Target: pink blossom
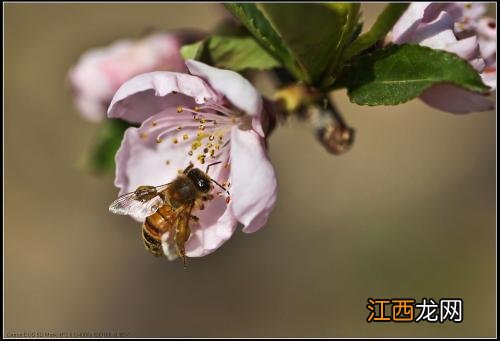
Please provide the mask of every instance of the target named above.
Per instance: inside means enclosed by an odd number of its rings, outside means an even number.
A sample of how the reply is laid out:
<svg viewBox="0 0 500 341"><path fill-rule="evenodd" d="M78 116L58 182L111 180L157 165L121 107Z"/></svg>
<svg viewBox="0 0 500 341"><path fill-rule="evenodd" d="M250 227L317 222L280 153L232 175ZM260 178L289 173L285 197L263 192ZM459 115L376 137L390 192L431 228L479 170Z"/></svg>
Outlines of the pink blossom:
<svg viewBox="0 0 500 341"><path fill-rule="evenodd" d="M474 67L481 76L484 83L489 86L492 92L496 87L496 21L491 18L483 18L486 8L484 4L474 3L447 3L413 2L395 25L392 31L388 36L388 41L396 44L415 43L435 49L444 50L453 53L466 60ZM425 103L438 109L454 113L464 113L490 110L494 109L494 103L484 95L471 92L457 86L449 84L437 84L424 91L420 97ZM495 33L491 29L492 21L494 22L493 29Z"/></svg>
<svg viewBox="0 0 500 341"><path fill-rule="evenodd" d="M203 256L215 250L233 235L238 222L242 224L244 232L254 232L264 225L275 204L277 192L276 176L267 154L262 126L262 98L255 88L243 77L232 71L218 69L190 59L186 64L191 74L168 72L152 72L139 75L125 82L114 95L108 111L108 118L118 118L142 125L138 128L131 127L126 131L120 148L116 156L116 173L115 184L120 190L119 195L135 190L140 185L161 185L171 181L190 163L204 171L207 165L216 162L222 162L211 167L207 175L229 189L231 200L227 204L224 196L216 196L205 205L205 209L193 213L199 217L199 222L190 221L191 236L186 245L186 254L190 257ZM167 257L172 256L168 246L164 244L164 250Z"/></svg>
<svg viewBox="0 0 500 341"><path fill-rule="evenodd" d="M158 70L177 71L182 72L186 70L183 60L180 54L180 49L183 43L184 36L180 34L157 33L138 40L120 40L106 47L93 49L83 54L76 65L69 70L69 78L74 94L74 100L77 107L83 116L92 121L99 121L105 118L106 109L109 104L114 93L125 81L134 76L141 73Z"/></svg>

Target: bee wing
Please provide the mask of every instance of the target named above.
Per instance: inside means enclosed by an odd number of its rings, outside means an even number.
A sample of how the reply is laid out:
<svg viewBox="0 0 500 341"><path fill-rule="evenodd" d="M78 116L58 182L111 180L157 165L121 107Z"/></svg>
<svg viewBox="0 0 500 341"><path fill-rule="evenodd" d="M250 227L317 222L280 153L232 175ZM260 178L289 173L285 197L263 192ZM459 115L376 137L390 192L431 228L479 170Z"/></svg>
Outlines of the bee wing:
<svg viewBox="0 0 500 341"><path fill-rule="evenodd" d="M112 203L109 208L110 212L121 215L130 215L135 217L139 219L144 219L149 216L156 212L157 209L163 205L164 201L160 196L156 196L146 202L142 202L137 199L135 193L130 193L119 198Z"/></svg>
<svg viewBox="0 0 500 341"><path fill-rule="evenodd" d="M137 196L136 192L131 192L121 196L114 201L109 207L109 211L115 214L124 215L130 215L138 219L144 219L149 216L156 212L164 203L164 201L160 195L157 195L146 201L142 200ZM155 189L158 194L162 191L166 189L169 184L158 186Z"/></svg>

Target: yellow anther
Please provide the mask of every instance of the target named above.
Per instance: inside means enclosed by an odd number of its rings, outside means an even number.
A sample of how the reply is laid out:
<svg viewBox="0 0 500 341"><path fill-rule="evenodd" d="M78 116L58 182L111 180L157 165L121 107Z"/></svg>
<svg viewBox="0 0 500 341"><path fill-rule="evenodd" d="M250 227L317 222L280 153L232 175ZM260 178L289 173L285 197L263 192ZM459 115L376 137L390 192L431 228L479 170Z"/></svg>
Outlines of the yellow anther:
<svg viewBox="0 0 500 341"><path fill-rule="evenodd" d="M192 150L195 150L201 146L201 142L197 140L195 141L193 141L191 146Z"/></svg>
<svg viewBox="0 0 500 341"><path fill-rule="evenodd" d="M183 110L182 106L178 106L177 109L177 113L182 113L183 111Z"/></svg>
<svg viewBox="0 0 500 341"><path fill-rule="evenodd" d="M160 143L164 140L162 138L158 137L156 139L156 143Z"/></svg>
<svg viewBox="0 0 500 341"><path fill-rule="evenodd" d="M203 154L199 154L197 158L200 163L203 164L205 163L205 155Z"/></svg>
<svg viewBox="0 0 500 341"><path fill-rule="evenodd" d="M139 135L141 139L145 140L146 138L147 140L147 134L143 132L142 131Z"/></svg>
<svg viewBox="0 0 500 341"><path fill-rule="evenodd" d="M187 140L189 137L189 135L187 134L185 134L181 137L183 137L183 140Z"/></svg>
<svg viewBox="0 0 500 341"><path fill-rule="evenodd" d="M176 144L178 143L178 139L177 138L173 138L172 141L175 145Z"/></svg>

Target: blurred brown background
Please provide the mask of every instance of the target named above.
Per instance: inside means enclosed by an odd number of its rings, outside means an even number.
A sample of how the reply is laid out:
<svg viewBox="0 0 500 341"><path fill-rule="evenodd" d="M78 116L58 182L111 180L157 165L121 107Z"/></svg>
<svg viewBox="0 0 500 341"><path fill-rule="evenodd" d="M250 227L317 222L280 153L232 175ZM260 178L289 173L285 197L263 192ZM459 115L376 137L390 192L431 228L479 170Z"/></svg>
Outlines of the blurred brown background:
<svg viewBox="0 0 500 341"><path fill-rule="evenodd" d="M266 227L251 236L239 232L217 252L205 258L192 260L186 272L180 264L153 258L143 248L138 225L130 219L109 214L108 205L116 196L112 175L99 178L80 172L75 165L81 153L90 145L98 127L82 119L73 107L65 79L66 71L87 48L106 45L119 38L137 36L150 27L170 29L191 26L210 29L227 14L219 4L5 4L5 288L5 336L24 333L119 333L131 337L300 337L313 336L348 337L495 336L496 295L495 230L496 149L494 112L456 116L433 110L417 100L397 107L361 107L350 104L343 90L334 95L348 122L358 130L354 149L340 157L329 156L316 141L309 128L293 121L276 131L270 141L270 154L277 170L280 187L279 202ZM464 323L367 323L366 298L462 298L464 302ZM383 4L363 5L365 27L370 27Z"/></svg>

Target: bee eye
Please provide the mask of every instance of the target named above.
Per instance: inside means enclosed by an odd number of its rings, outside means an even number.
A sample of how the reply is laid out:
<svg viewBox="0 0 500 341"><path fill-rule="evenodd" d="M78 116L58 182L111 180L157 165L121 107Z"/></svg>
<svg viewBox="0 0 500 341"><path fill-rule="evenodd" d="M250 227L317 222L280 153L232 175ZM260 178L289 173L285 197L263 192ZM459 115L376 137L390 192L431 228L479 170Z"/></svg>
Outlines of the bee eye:
<svg viewBox="0 0 500 341"><path fill-rule="evenodd" d="M200 191L204 192L208 192L208 191L210 188L210 184L204 179L198 179L197 186Z"/></svg>

